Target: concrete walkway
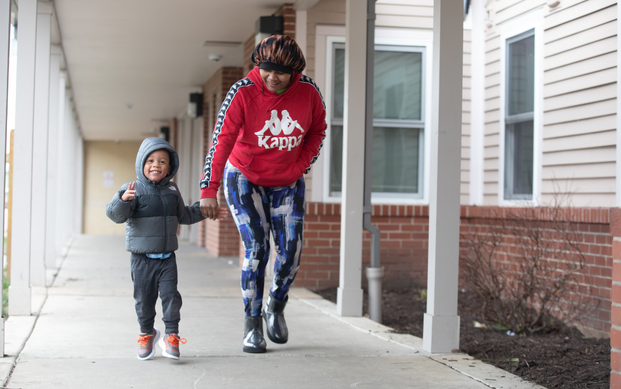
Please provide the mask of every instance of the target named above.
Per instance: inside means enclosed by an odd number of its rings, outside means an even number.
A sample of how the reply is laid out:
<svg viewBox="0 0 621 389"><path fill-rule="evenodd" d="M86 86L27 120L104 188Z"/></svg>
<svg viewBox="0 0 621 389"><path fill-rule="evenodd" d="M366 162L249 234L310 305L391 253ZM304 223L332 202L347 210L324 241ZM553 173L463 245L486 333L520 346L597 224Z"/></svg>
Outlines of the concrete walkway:
<svg viewBox="0 0 621 389"><path fill-rule="evenodd" d="M508 388L540 388L503 371L477 361L464 354L430 355L423 352L421 339L412 336L392 334L389 329L364 318L341 318L336 315L335 305L304 289L292 290L286 313L290 334L289 342L283 346L269 343L267 354L254 355L242 353L243 314L239 288L238 258L215 258L207 256L202 249L184 245L177 251L181 294L184 302L179 333L188 340L181 348L182 359L175 361L162 357L159 351L150 361L140 361L136 358L138 329L133 304L128 254L124 249L124 237L96 236L78 236L74 242L50 288L35 290L34 304L38 314L28 317L10 317L6 324L6 357L0 360L3 388L21 389L88 388L279 388L457 388L461 389ZM164 330L159 305L156 326Z"/></svg>

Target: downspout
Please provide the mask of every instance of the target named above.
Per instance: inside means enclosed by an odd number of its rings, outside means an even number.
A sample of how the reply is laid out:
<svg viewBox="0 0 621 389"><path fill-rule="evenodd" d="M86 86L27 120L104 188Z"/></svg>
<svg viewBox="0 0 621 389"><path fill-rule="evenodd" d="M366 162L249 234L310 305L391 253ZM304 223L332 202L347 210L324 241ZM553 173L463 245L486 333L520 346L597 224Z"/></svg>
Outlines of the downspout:
<svg viewBox="0 0 621 389"><path fill-rule="evenodd" d="M382 280L385 271L380 265L380 230L371 223L371 217L373 208L371 202L373 163L372 149L373 141L373 107L374 69L375 21L376 17L375 10L376 0L367 0L367 39L366 62L366 94L365 139L364 193L363 218L363 227L371 233L371 265L365 270L368 282L368 300L369 318L379 323L382 321Z"/></svg>

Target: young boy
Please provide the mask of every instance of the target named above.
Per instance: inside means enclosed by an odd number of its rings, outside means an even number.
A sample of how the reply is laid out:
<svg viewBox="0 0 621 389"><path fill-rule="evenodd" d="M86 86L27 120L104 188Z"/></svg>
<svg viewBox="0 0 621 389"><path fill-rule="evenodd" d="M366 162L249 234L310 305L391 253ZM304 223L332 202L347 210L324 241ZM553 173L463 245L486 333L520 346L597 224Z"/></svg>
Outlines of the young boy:
<svg viewBox="0 0 621 389"><path fill-rule="evenodd" d="M175 251L178 247L177 236L178 224L193 224L205 219L201 214L198 201L191 206L186 206L176 184L170 181L177 172L179 165L178 155L169 143L159 138L148 138L143 141L138 152L135 165L137 177L136 181L125 183L107 206L107 216L116 223L126 223L126 248L131 254L131 274L134 285L135 307L140 327L138 359L147 360L155 354L155 345L161 334L154 326L156 301L159 294L162 301L163 319L165 326L165 335L159 342L163 356L174 359L179 359L179 342L183 343L187 341L179 337L178 324L180 320L181 296L177 289L177 269ZM228 211L220 207L219 220L223 219Z"/></svg>

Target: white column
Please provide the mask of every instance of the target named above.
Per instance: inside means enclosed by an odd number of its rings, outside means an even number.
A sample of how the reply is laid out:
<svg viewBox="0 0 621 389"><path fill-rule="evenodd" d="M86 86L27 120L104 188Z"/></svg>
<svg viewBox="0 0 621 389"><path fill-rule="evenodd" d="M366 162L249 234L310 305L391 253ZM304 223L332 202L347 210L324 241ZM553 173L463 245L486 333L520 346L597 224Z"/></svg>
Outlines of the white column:
<svg viewBox="0 0 621 389"><path fill-rule="evenodd" d="M51 24L52 7L50 3L39 1L37 11L35 82L34 130L33 145L33 177L37 177L33 181L33 187L34 191L32 200L31 243L31 286L46 286L45 256L46 234L47 176L47 168L49 101Z"/></svg>
<svg viewBox="0 0 621 389"><path fill-rule="evenodd" d="M431 158L429 235L428 284L427 312L424 317L423 349L432 353L447 353L459 348L459 317L457 313L459 256L460 190L462 79L463 34L463 4L452 0L434 0L434 32L433 61Z"/></svg>
<svg viewBox="0 0 621 389"><path fill-rule="evenodd" d="M9 315L31 315L30 263L32 179L33 157L34 98L35 72L37 0L19 0L19 54L17 60L16 91L16 118L14 142L14 147L13 202L13 215L18 216L12 219L12 249L11 282L9 289Z"/></svg>
<svg viewBox="0 0 621 389"><path fill-rule="evenodd" d="M203 133L204 126L203 122L204 118L200 117L193 120L192 131L192 152L190 164L188 168L190 172L189 186L189 190L188 194L182 193L185 203L190 204L200 200L200 190L198 182L202 173L202 167L204 159L202 156L203 144ZM190 243L194 244L198 244L199 223L190 225Z"/></svg>
<svg viewBox="0 0 621 389"><path fill-rule="evenodd" d="M470 198L469 203L472 205L483 205L484 159L485 103L485 8L484 1L475 1L471 6L472 21L471 40L472 53L471 80L471 108L470 153Z"/></svg>
<svg viewBox="0 0 621 389"><path fill-rule="evenodd" d="M78 201L78 195L77 193L80 188L78 188L78 165L77 167L79 153L77 137L77 123L73 95L70 100L71 104L69 108L70 116L70 134L69 138L71 147L72 148L70 153L68 162L69 166L68 170L69 174L69 183L68 187L69 191L68 202L66 205L67 225L67 243L71 242L76 232L75 214L76 204Z"/></svg>
<svg viewBox="0 0 621 389"><path fill-rule="evenodd" d="M72 157L74 152L73 147L74 146L72 137L73 129L73 115L71 97L71 91L65 88L64 104L63 108L61 128L62 135L59 139L61 147L59 147L60 159L59 169L60 181L59 204L58 217L60 238L59 240L61 257L67 255L69 241L71 236L71 225L70 214L73 193L72 192Z"/></svg>
<svg viewBox="0 0 621 389"><path fill-rule="evenodd" d="M306 57L308 55L307 50L307 10L296 10L296 17L295 38L296 42Z"/></svg>
<svg viewBox="0 0 621 389"><path fill-rule="evenodd" d="M75 137L75 155L74 164L75 168L73 182L74 180L74 190L75 196L73 206L73 235L78 235L82 233L83 229L84 189L84 143L81 135L78 118L76 116L76 123L74 135Z"/></svg>
<svg viewBox="0 0 621 389"><path fill-rule="evenodd" d="M51 46L50 67L49 98L48 133L48 148L47 153L48 159L47 166L46 219L45 264L47 268L56 268L58 265L57 261L58 253L56 249L56 241L57 237L56 228L56 209L58 178L58 140L59 134L60 82L61 50L59 46ZM62 87L64 90L64 83Z"/></svg>
<svg viewBox="0 0 621 389"><path fill-rule="evenodd" d="M2 135L0 135L0 147L2 158L2 166L6 166L6 139L7 115L8 93L8 82L10 50L10 20L11 0L0 0L0 127L2 130ZM4 320L0 318L0 357L4 357ZM0 188L2 188L2 198L0 202L3 211L5 207L4 187L5 189L5 173L0 178ZM4 226L4 212L0 212L0 225ZM0 258L4 258L4 244L0 248ZM0 301L2 301L3 295L3 291L0 287ZM3 281L3 273L0 271L0 281Z"/></svg>
<svg viewBox="0 0 621 389"><path fill-rule="evenodd" d="M361 286L362 238L364 183L364 151L365 115L360 113L365 112L366 56L367 0L346 0L346 39L344 117L343 136L343 171L341 217L340 272L339 288L337 294L337 313L342 316L361 316L363 294Z"/></svg>
<svg viewBox="0 0 621 389"><path fill-rule="evenodd" d="M54 243L57 256L64 256L64 216L63 209L65 190L65 182L67 174L65 167L65 163L66 155L69 151L67 146L66 133L66 106L67 102L66 77L66 73L62 70L59 76L58 105L58 151L56 163L56 196L55 211L57 216L54 221L56 239Z"/></svg>
<svg viewBox="0 0 621 389"><path fill-rule="evenodd" d="M190 192L191 170L190 166L191 162L192 136L192 125L193 119L185 115L184 118L180 119L179 134L179 149L177 150L179 158L180 168L177 174L178 180L178 184L181 194L187 196ZM186 241L190 238L190 225L181 225L179 236L180 239Z"/></svg>

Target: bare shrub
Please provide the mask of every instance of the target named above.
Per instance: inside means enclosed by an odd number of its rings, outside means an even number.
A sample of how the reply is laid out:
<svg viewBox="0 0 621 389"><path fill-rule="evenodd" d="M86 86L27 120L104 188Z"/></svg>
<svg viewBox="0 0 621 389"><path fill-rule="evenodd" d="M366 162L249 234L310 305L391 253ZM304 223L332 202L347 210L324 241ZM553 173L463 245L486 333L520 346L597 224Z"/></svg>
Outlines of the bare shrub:
<svg viewBox="0 0 621 389"><path fill-rule="evenodd" d="M530 334L538 331L554 329L558 320L572 320L581 302L572 301L572 294L578 287L577 277L585 265L585 259L576 235L575 227L566 216L567 208L561 206L557 196L553 205L546 207L526 207L511 209L505 208L502 215L496 214L489 215L491 223L485 226L472 226L473 231L461 235L461 269L463 278L482 299L481 313L487 321L495 323L516 333Z"/></svg>

